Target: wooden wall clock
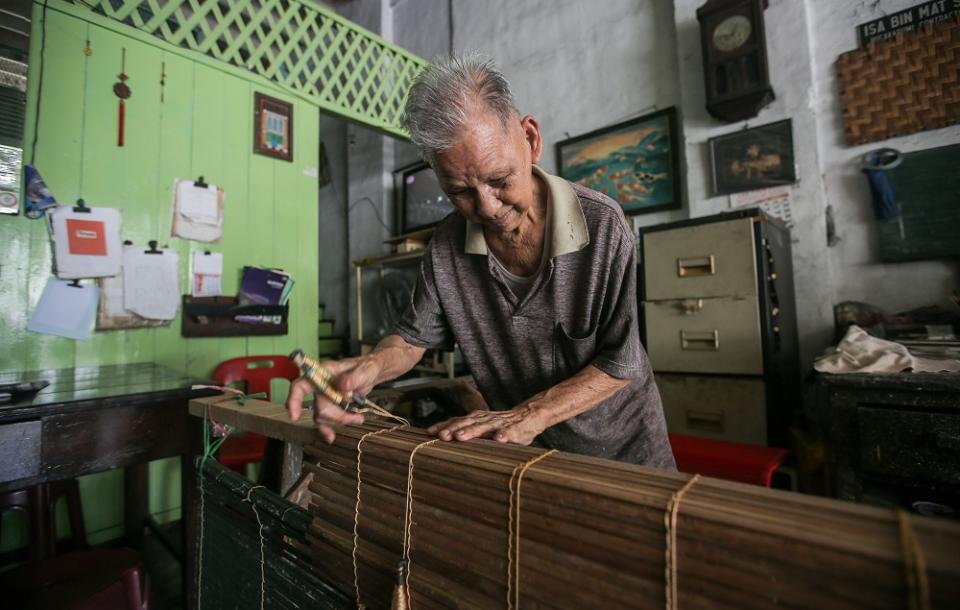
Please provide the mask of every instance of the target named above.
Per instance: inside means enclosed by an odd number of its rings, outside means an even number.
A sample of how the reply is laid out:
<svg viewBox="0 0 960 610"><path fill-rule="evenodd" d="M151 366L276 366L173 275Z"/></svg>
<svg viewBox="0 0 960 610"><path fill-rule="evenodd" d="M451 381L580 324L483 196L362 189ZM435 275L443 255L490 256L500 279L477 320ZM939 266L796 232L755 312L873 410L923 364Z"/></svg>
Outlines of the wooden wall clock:
<svg viewBox="0 0 960 610"><path fill-rule="evenodd" d="M710 0L696 11L700 24L707 111L714 117L723 121L733 122L756 116L762 108L772 102L775 96L769 81L764 25L764 11L768 0Z"/></svg>

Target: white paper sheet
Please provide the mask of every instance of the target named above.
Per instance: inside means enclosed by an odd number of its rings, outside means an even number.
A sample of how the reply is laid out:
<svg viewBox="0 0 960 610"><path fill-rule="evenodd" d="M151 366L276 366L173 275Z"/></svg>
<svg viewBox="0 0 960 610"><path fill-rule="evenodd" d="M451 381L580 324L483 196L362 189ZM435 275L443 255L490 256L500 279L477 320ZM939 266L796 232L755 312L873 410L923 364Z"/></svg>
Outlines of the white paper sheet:
<svg viewBox="0 0 960 610"><path fill-rule="evenodd" d="M96 331L158 327L169 323L169 321L149 320L141 317L134 313L124 309L124 292L123 273L113 277L101 278L97 280L100 291L100 301L96 324Z"/></svg>
<svg viewBox="0 0 960 610"><path fill-rule="evenodd" d="M210 225L216 225L219 219L218 190L214 184L206 187L196 187L193 181L183 180L177 183L177 197L179 201L179 209L181 214L192 221Z"/></svg>
<svg viewBox="0 0 960 610"><path fill-rule="evenodd" d="M99 289L93 285L71 286L69 282L51 276L48 281L28 323L27 327L30 331L60 336L79 340L88 339L91 333L99 299Z"/></svg>
<svg viewBox="0 0 960 610"><path fill-rule="evenodd" d="M774 187L739 193L730 195L730 207L735 208L751 206L759 207L770 216L780 219L793 233L795 225L792 214L791 193L789 187Z"/></svg>
<svg viewBox="0 0 960 610"><path fill-rule="evenodd" d="M192 286L191 293L193 297L214 296L221 296L221 282L223 262L222 253L209 253L194 251L192 255Z"/></svg>
<svg viewBox="0 0 960 610"><path fill-rule="evenodd" d="M194 181L176 179L174 183L173 214L170 235L184 239L206 242L216 242L222 237L223 225L223 204L225 196L223 190L212 184L205 187L196 187Z"/></svg>
<svg viewBox="0 0 960 610"><path fill-rule="evenodd" d="M62 279L90 278L115 276L121 272L121 215L119 210L111 208L89 208L90 212L74 212L72 206L57 206L47 213L49 231L54 244L56 275Z"/></svg>
<svg viewBox="0 0 960 610"><path fill-rule="evenodd" d="M125 309L147 319L160 320L170 320L176 317L181 299L179 281L179 257L176 251L169 249L160 249L160 254L146 253L147 248L141 245L124 246L123 263L124 297L123 304Z"/></svg>

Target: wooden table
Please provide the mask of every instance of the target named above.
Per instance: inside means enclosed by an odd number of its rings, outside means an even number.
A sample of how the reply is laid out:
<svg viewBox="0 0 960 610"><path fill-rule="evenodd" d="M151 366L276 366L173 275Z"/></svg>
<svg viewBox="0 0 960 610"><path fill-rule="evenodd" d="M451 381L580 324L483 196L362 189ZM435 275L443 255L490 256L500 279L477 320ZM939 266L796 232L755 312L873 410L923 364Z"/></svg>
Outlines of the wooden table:
<svg viewBox="0 0 960 610"><path fill-rule="evenodd" d="M117 468L125 468L125 518L127 544L139 546L148 514L148 462L180 455L183 516L183 583L185 608L194 607L195 550L197 509L196 472L191 459L202 451L202 420L188 415L187 403L193 398L211 395L212 391L190 389L198 380L153 363L132 364L37 371L0 373L0 383L46 380L51 384L36 394L0 404L0 492Z"/></svg>

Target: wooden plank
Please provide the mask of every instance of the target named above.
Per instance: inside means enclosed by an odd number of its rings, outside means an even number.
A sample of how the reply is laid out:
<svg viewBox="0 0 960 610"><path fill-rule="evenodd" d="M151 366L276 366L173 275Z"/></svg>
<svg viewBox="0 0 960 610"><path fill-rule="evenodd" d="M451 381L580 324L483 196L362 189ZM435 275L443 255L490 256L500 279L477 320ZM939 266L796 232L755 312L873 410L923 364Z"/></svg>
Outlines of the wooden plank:
<svg viewBox="0 0 960 610"><path fill-rule="evenodd" d="M180 176L194 180L202 175L207 183L223 187L223 178L233 170L223 165L221 134L224 130L221 102L223 92L223 84L229 77L218 71L198 64L195 68L194 91L194 108L191 150L191 168L189 176ZM210 375L222 359L218 338L208 339L181 339L185 345L187 370L198 375ZM176 240L182 245L181 264L185 277L185 294L190 292L192 280L192 256L194 252L220 252L226 233L218 242L212 243L194 241Z"/></svg>
<svg viewBox="0 0 960 610"><path fill-rule="evenodd" d="M222 118L221 144L221 168L229 168L216 179L221 181L225 192L224 215L224 236L222 240L223 266L221 289L223 295L237 295L239 287L239 269L244 263L251 239L256 239L256 231L249 221L249 210L253 203L250 199L247 171L248 159L251 154L253 138L252 123L253 99L247 82L233 78L224 78L219 96L219 107ZM219 362L248 354L248 339L244 337L224 337L213 341L220 346Z"/></svg>
<svg viewBox="0 0 960 610"><path fill-rule="evenodd" d="M159 104L159 51L152 47L131 44L127 38L100 28L90 27L89 38L93 54L87 59L87 77L83 123L83 161L80 178L83 196L89 206L117 208L122 212L121 237L144 247L149 239L158 239L155 215L159 138L157 117ZM77 366L147 361L154 358L154 330L147 328L93 333L90 339L76 343L76 361ZM127 82L133 94L125 103L125 145L118 146L118 99L112 89L122 68L130 77Z"/></svg>
<svg viewBox="0 0 960 610"><path fill-rule="evenodd" d="M300 445L310 444L320 438L308 412L304 413L298 422L291 421L283 405L256 399L247 399L242 406L237 400L225 399L221 397L209 397L192 400L189 406L190 414L199 417L204 417L208 408L210 417L219 423L232 426L268 437Z"/></svg>
<svg viewBox="0 0 960 610"><path fill-rule="evenodd" d="M170 233L172 217L173 183L175 178L189 179L191 172L192 135L195 121L194 114L194 79L196 64L172 53L164 53L160 60L166 64L166 75L164 91L164 101L159 111L160 133L160 156L157 170L159 179L155 220L157 228L157 237L162 243L170 243L183 257L188 249L182 240L172 239ZM186 370L186 356L187 344L180 334L181 311L169 326L155 329L155 358L158 362L182 371ZM181 290L189 286L184 270L185 261L181 260Z"/></svg>
<svg viewBox="0 0 960 610"><path fill-rule="evenodd" d="M36 165L52 194L59 202L71 204L80 196L80 180L82 128L85 85L85 57L82 52L85 42L86 28L78 28L73 20L54 11L46 11L49 27L46 33L42 90L39 103L40 121L36 155ZM10 352L11 360L4 368L32 368L74 366L76 341L70 339L29 332L24 349ZM48 232L42 220L33 221L22 218L15 219L30 236L29 254L23 264L23 273L28 278L27 305L31 312L37 303L51 273L53 261ZM35 24L41 20L42 11L40 5L35 5ZM30 159L30 152L25 149L24 159Z"/></svg>

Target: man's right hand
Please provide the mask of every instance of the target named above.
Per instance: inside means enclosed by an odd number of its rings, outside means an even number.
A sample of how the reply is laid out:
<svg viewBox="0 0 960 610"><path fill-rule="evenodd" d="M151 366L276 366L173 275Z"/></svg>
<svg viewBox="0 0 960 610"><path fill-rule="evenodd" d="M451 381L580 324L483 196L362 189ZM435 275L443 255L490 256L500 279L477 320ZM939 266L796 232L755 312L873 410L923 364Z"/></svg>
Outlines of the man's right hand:
<svg viewBox="0 0 960 610"><path fill-rule="evenodd" d="M292 384L286 404L291 420L298 421L302 413L304 399L311 394L316 394L313 415L318 430L326 442L331 443L335 440L334 426L340 424L361 424L365 420L361 414L349 413L317 391L312 382L302 376ZM318 363L334 376L333 385L339 391L348 395L354 392L365 395L372 390L380 373L380 368L375 359L367 356L336 361L325 361Z"/></svg>

